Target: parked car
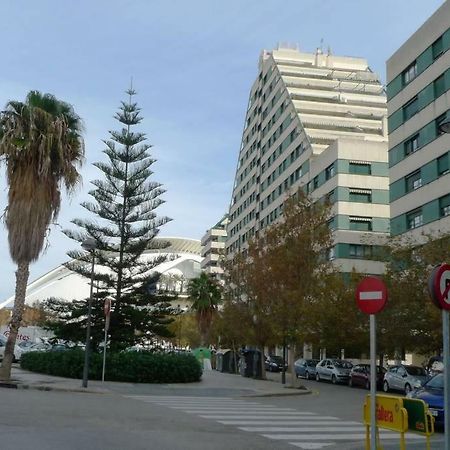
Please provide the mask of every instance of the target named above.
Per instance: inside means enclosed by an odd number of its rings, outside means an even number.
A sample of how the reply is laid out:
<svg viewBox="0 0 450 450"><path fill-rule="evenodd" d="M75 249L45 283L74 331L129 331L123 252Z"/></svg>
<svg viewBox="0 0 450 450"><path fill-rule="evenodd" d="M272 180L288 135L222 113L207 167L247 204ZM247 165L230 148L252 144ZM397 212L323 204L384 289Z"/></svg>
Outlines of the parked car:
<svg viewBox="0 0 450 450"><path fill-rule="evenodd" d="M4 335L0 335L0 361L3 360L7 339ZM14 351L14 361L19 361L22 353L20 348L16 343Z"/></svg>
<svg viewBox="0 0 450 450"><path fill-rule="evenodd" d="M370 390L370 364L357 364L351 369L348 383L350 387L356 386L360 386ZM377 384L377 388L382 388L384 379L384 374L386 373L386 369L380 366L377 366L376 380Z"/></svg>
<svg viewBox="0 0 450 450"><path fill-rule="evenodd" d="M335 359L323 359L317 364L316 369L316 381L326 380L330 380L333 384L340 383L347 383L350 375L350 371L353 366L351 362L345 360Z"/></svg>
<svg viewBox="0 0 450 450"><path fill-rule="evenodd" d="M271 372L275 372L282 371L283 369L283 358L280 356L270 355L272 356L267 356L265 359L265 370ZM287 369L287 364L284 364L285 368L286 371Z"/></svg>
<svg viewBox="0 0 450 450"><path fill-rule="evenodd" d="M444 377L442 373L436 375L423 384L423 386L407 394L407 397L424 400L428 405L431 413L435 419L435 425L437 428L444 427Z"/></svg>
<svg viewBox="0 0 450 450"><path fill-rule="evenodd" d="M419 366L405 365L398 365L390 367L384 376L383 388L384 392L388 392L390 390L394 390L403 391L406 395L413 390L421 387L428 378L427 374L424 368Z"/></svg>
<svg viewBox="0 0 450 450"><path fill-rule="evenodd" d="M320 360L314 359L306 359L302 358L294 361L294 366L295 372L297 377L303 377L307 379L307 380L311 379L315 379L316 371L316 366Z"/></svg>

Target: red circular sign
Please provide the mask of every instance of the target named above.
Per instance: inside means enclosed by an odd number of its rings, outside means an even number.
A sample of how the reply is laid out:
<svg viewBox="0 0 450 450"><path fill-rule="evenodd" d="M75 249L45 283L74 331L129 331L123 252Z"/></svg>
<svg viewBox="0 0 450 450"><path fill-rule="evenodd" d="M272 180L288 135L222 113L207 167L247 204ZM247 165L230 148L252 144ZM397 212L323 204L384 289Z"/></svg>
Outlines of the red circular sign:
<svg viewBox="0 0 450 450"><path fill-rule="evenodd" d="M111 300L108 298L106 298L104 304L104 312L105 316L109 316L110 315L111 307Z"/></svg>
<svg viewBox="0 0 450 450"><path fill-rule="evenodd" d="M429 281L429 288L430 294L435 305L442 309L450 310L450 264L442 264L434 268L431 274Z"/></svg>
<svg viewBox="0 0 450 450"><path fill-rule="evenodd" d="M376 277L368 276L363 279L358 285L356 291L356 301L358 306L361 311L367 314L375 314L381 311L385 306L387 299L387 290L386 286L382 280Z"/></svg>

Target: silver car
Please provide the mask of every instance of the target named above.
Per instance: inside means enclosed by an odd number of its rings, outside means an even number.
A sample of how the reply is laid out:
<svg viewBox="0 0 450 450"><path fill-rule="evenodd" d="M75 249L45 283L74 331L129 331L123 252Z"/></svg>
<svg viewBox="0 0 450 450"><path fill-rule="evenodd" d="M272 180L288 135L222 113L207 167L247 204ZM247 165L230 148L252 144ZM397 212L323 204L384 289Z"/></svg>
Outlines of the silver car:
<svg viewBox="0 0 450 450"><path fill-rule="evenodd" d="M348 361L337 359L323 359L317 364L316 369L316 381L329 380L334 384L339 383L347 383L349 378L351 369L352 369L353 365Z"/></svg>
<svg viewBox="0 0 450 450"><path fill-rule="evenodd" d="M394 390L403 391L406 395L413 390L421 387L428 378L425 369L419 366L399 365L390 367L384 376L383 387L384 392L388 392L390 390Z"/></svg>

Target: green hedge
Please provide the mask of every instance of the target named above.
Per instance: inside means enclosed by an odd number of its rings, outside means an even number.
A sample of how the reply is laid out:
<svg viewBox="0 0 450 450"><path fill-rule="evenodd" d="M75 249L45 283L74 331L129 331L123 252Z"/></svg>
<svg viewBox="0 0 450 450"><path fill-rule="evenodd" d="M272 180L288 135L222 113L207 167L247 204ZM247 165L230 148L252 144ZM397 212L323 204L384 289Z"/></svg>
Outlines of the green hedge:
<svg viewBox="0 0 450 450"><path fill-rule="evenodd" d="M176 383L195 382L200 380L202 372L200 364L192 354L172 354L141 352L124 352L107 354L105 379L111 381L151 383ZM35 372L70 378L82 378L84 362L84 351L77 349L57 352L29 352L22 355L21 360L21 368ZM103 355L94 353L90 358L89 380L101 379Z"/></svg>

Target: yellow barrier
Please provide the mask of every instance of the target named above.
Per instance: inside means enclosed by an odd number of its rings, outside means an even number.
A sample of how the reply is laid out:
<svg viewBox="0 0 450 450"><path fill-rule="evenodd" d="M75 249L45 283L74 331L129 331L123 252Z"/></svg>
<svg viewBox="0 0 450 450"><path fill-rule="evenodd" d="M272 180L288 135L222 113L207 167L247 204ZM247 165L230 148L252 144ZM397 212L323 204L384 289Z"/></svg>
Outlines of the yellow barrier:
<svg viewBox="0 0 450 450"><path fill-rule="evenodd" d="M429 411L427 406L423 400L406 398L384 395L376 395L376 407L377 443L378 449L371 449L373 450L383 449L379 444L378 428L399 432L400 434L400 450L406 450L404 432L409 431L425 435L427 442L427 449L430 449L430 443L429 438L434 432L434 418ZM366 450L370 450L370 402L371 398L368 394L364 406L364 423L366 426Z"/></svg>

